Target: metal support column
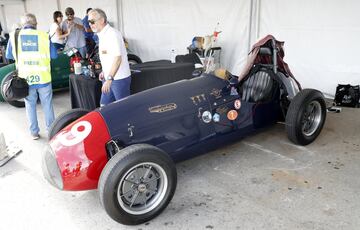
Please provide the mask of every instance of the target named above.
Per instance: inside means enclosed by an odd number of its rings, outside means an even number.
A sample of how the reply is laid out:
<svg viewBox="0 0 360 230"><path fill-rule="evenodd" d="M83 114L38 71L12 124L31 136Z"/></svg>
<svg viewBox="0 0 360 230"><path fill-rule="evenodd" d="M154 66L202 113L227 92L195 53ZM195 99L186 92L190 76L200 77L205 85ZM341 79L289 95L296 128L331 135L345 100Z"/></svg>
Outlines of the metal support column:
<svg viewBox="0 0 360 230"><path fill-rule="evenodd" d="M249 25L248 44L248 51L250 52L252 44L254 44L257 39L259 38L260 22L260 10L261 0L251 0L250 6Z"/></svg>
<svg viewBox="0 0 360 230"><path fill-rule="evenodd" d="M118 23L116 24L119 26L117 26L124 38L125 36L124 25L123 8L123 0L118 0L120 1L115 1L116 3L116 9L117 19Z"/></svg>

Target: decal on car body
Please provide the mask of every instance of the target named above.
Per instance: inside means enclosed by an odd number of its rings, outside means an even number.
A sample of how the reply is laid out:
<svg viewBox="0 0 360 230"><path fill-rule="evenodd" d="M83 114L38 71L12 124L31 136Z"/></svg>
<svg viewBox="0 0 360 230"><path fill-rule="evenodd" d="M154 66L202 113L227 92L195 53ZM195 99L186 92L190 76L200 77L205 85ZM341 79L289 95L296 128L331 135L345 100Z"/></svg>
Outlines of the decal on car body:
<svg viewBox="0 0 360 230"><path fill-rule="evenodd" d="M213 116L213 121L215 122L219 122L220 120L220 115L217 113L216 112Z"/></svg>
<svg viewBox="0 0 360 230"><path fill-rule="evenodd" d="M239 110L241 106L241 101L238 99L234 101L234 106L236 110Z"/></svg>
<svg viewBox="0 0 360 230"><path fill-rule="evenodd" d="M230 110L227 114L227 118L232 121L236 119L238 115L238 112L235 110Z"/></svg>
<svg viewBox="0 0 360 230"><path fill-rule="evenodd" d="M206 101L206 98L204 94L200 94L202 95L198 95L191 97L190 98L195 105L197 105L201 103L202 101Z"/></svg>
<svg viewBox="0 0 360 230"><path fill-rule="evenodd" d="M221 90L219 89L214 89L216 88L212 89L211 93L209 94L212 95L216 98L214 99L218 99L222 97L221 92Z"/></svg>
<svg viewBox="0 0 360 230"><path fill-rule="evenodd" d="M216 112L220 114L225 114L228 110L228 109L225 105L224 107L220 107L216 109Z"/></svg>
<svg viewBox="0 0 360 230"><path fill-rule="evenodd" d="M231 91L230 95L233 96L237 96L238 94L237 89L235 87L231 87Z"/></svg>
<svg viewBox="0 0 360 230"><path fill-rule="evenodd" d="M149 112L152 113L160 113L167 112L173 110L177 108L177 105L174 103L168 103L170 104L160 105L159 105L152 107L149 108Z"/></svg>
<svg viewBox="0 0 360 230"><path fill-rule="evenodd" d="M64 131L60 133L59 133L58 137L61 144L65 146L72 146L77 144L83 141L90 133L92 129L92 126L90 122L86 121L81 121L75 124L74 124L70 131Z"/></svg>
<svg viewBox="0 0 360 230"><path fill-rule="evenodd" d="M212 119L212 115L211 112L207 111L204 111L202 115L202 120L206 123L210 123Z"/></svg>

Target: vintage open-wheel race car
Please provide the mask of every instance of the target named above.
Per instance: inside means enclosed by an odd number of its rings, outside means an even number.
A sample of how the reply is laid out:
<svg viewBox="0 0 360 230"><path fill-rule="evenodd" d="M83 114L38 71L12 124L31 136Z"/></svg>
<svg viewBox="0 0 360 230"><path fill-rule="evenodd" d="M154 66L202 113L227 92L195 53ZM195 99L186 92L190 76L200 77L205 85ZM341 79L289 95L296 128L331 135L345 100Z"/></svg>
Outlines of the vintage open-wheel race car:
<svg viewBox="0 0 360 230"><path fill-rule="evenodd" d="M286 132L291 141L299 145L307 145L314 141L320 133L326 118L326 107L323 94L315 89L302 89L283 60L284 53L282 47L283 43L277 41L271 36L267 36L255 45L249 59L248 69L238 77L228 74L202 74L186 80L179 81L143 91L90 112L82 109L70 110L56 119L49 133L49 144L43 155L43 171L46 178L51 184L61 190L81 190L98 189L101 203L108 215L117 222L130 225L138 224L151 220L165 209L173 196L177 185L176 162L191 158L260 131L279 121L285 121Z"/></svg>

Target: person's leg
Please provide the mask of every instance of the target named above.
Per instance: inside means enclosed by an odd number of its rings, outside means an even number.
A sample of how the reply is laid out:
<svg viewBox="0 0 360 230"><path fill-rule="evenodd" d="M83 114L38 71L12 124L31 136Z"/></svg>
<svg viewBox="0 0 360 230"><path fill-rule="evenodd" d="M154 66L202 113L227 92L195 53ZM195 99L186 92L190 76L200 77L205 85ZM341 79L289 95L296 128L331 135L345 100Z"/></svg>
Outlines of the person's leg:
<svg viewBox="0 0 360 230"><path fill-rule="evenodd" d="M111 85L111 91L113 92L115 99L115 100L119 100L130 95L130 91L131 77L126 77L128 78L118 80L114 80Z"/></svg>
<svg viewBox="0 0 360 230"><path fill-rule="evenodd" d="M103 106L109 104L114 101L115 101L115 98L113 93L111 89L110 92L106 94L104 93L101 94L100 105L101 106ZM102 83L104 84L104 80Z"/></svg>
<svg viewBox="0 0 360 230"><path fill-rule="evenodd" d="M38 99L37 90L35 89L29 89L29 94L25 99L25 104L27 117L29 122L29 126L30 132L32 136L37 136L40 130L38 126L37 116L36 109L37 97Z"/></svg>
<svg viewBox="0 0 360 230"><path fill-rule="evenodd" d="M50 83L48 86L38 89L40 99L43 110L45 116L45 120L47 129L47 131L55 119L52 101L52 86Z"/></svg>

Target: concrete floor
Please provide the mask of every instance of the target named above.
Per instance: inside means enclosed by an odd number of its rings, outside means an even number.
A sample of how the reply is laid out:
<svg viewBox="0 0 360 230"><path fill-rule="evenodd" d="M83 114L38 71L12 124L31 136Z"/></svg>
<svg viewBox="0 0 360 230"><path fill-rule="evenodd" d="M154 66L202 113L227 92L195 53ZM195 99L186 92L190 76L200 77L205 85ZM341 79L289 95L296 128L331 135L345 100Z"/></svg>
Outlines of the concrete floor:
<svg viewBox="0 0 360 230"><path fill-rule="evenodd" d="M4 132L6 140L20 146L24 150L17 158L0 168L0 229L138 229L283 229L359 229L360 223L360 182L359 178L360 172L360 109L345 109L339 114L329 114L324 129L315 143L305 147L296 146L288 141L283 124L278 124L263 133L247 138L231 145L177 165L178 175L178 184L175 196L165 211L153 221L137 226L123 226L109 218L99 203L97 191L75 192L64 192L56 190L43 179L41 168L41 151L46 142L44 128L43 113L39 110L39 120L42 130L40 134L44 137L37 141L32 141L27 131L27 123L24 109L17 109L5 103L0 103L0 132ZM55 111L57 115L70 108L69 92L59 92L54 97Z"/></svg>

